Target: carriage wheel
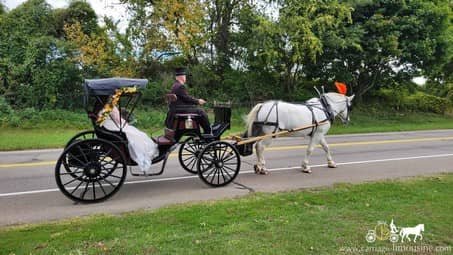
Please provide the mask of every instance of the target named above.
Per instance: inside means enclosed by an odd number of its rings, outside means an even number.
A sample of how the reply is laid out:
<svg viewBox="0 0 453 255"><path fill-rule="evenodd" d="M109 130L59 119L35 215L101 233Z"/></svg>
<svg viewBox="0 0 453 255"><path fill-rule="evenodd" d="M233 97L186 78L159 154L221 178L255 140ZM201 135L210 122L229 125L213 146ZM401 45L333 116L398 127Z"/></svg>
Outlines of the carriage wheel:
<svg viewBox="0 0 453 255"><path fill-rule="evenodd" d="M84 131L80 133L79 133L70 139L68 143L66 144L65 148L66 148L73 143L80 140L95 139L96 137L95 131L93 130L89 130L91 131Z"/></svg>
<svg viewBox="0 0 453 255"><path fill-rule="evenodd" d="M69 147L72 143L83 140L94 139L96 138L96 135L94 130L90 130L92 131L84 131L75 135L75 136L71 138L67 144L66 143L65 149ZM71 171L69 165L67 161L64 161L62 162L67 171Z"/></svg>
<svg viewBox="0 0 453 255"><path fill-rule="evenodd" d="M62 193L69 198L77 202L93 203L105 200L112 196L117 192L124 182L127 171L126 161L124 156L117 146L110 142L98 139L90 139L79 141L72 144L64 150L57 162L55 170L55 176L57 184Z"/></svg>
<svg viewBox="0 0 453 255"><path fill-rule="evenodd" d="M195 136L191 136L186 139L180 146L178 156L179 161L181 165L184 169L190 173L195 174L197 174L197 160L199 155L205 146L205 142L204 144L199 138Z"/></svg>
<svg viewBox="0 0 453 255"><path fill-rule="evenodd" d="M221 141L216 141L211 143L210 143L203 149L198 158L197 168L199 177L207 184L214 187L218 187L226 185L233 181L239 173L240 167L240 158L236 148L229 143Z"/></svg>

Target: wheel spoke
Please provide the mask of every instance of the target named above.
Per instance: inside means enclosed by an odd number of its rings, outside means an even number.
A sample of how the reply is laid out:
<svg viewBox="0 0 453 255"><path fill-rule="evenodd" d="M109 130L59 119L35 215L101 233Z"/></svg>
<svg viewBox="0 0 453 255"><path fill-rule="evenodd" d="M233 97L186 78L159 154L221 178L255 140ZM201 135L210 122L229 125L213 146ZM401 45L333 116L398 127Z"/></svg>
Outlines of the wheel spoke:
<svg viewBox="0 0 453 255"><path fill-rule="evenodd" d="M107 194L104 189L101 183L99 183L101 182L97 180L96 182L98 183L105 196L107 195Z"/></svg>
<svg viewBox="0 0 453 255"><path fill-rule="evenodd" d="M115 190L116 186L114 185L109 181L105 178L103 180L113 187Z"/></svg>
<svg viewBox="0 0 453 255"><path fill-rule="evenodd" d="M187 166L192 169L194 167L189 167L192 166L196 163L196 158L194 157L192 157L192 160L187 163Z"/></svg>
<svg viewBox="0 0 453 255"><path fill-rule="evenodd" d="M229 180L230 179L234 178L230 175L229 171L225 170L224 169L225 173L229 176Z"/></svg>
<svg viewBox="0 0 453 255"><path fill-rule="evenodd" d="M214 173L212 175L210 183L213 183L213 181L215 177L218 170L216 169L218 168L214 168ZM208 176L207 177L208 179Z"/></svg>
<svg viewBox="0 0 453 255"><path fill-rule="evenodd" d="M224 167L234 172L236 172L236 170L224 165Z"/></svg>
<svg viewBox="0 0 453 255"><path fill-rule="evenodd" d="M84 162L82 161L77 157L72 154L70 153L72 152L68 152L67 156L71 156L70 160L71 158L71 160L73 159L77 161L83 165L87 164L87 162Z"/></svg>
<svg viewBox="0 0 453 255"><path fill-rule="evenodd" d="M229 155L228 158L224 159L223 162L227 162L231 160L236 158L236 155L233 153Z"/></svg>
<svg viewBox="0 0 453 255"><path fill-rule="evenodd" d="M220 178L221 170L222 169L218 168L217 177L217 184L221 183L220 182Z"/></svg>
<svg viewBox="0 0 453 255"><path fill-rule="evenodd" d="M182 160L185 162L188 161L188 160L196 158L192 153L191 156L188 157Z"/></svg>
<svg viewBox="0 0 453 255"><path fill-rule="evenodd" d="M194 148L191 146L191 147L184 147L184 151L185 150L193 154L195 154L196 151L196 147L195 150L190 150ZM187 145L189 144L185 144L183 145Z"/></svg>
<svg viewBox="0 0 453 255"><path fill-rule="evenodd" d="M83 184L83 181L80 181L80 182L74 189L71 193L71 195L75 193L74 192Z"/></svg>
<svg viewBox="0 0 453 255"><path fill-rule="evenodd" d="M225 183L227 179L225 177L223 168L219 168L220 170L220 174L221 174L223 179L223 183Z"/></svg>
<svg viewBox="0 0 453 255"><path fill-rule="evenodd" d="M223 160L224 158L225 153L228 151L228 147L225 147L223 151L222 149L222 153L220 157L220 160Z"/></svg>
<svg viewBox="0 0 453 255"><path fill-rule="evenodd" d="M88 189L89 182L86 182L85 190L84 191L81 198L84 199L85 196Z"/></svg>
<svg viewBox="0 0 453 255"><path fill-rule="evenodd" d="M210 161L204 160L206 159L201 158L202 162L200 163L204 166L207 166L207 168L204 168L201 172L203 173L212 168L213 166L212 160ZM204 163L205 162L207 163Z"/></svg>
<svg viewBox="0 0 453 255"><path fill-rule="evenodd" d="M89 161L86 156L84 152L80 146L81 145L77 146L77 147L83 156L85 160L85 164L87 164Z"/></svg>
<svg viewBox="0 0 453 255"><path fill-rule="evenodd" d="M74 178L74 179L70 181L65 183L65 184L62 185L65 186L73 182L78 180L78 178Z"/></svg>
<svg viewBox="0 0 453 255"><path fill-rule="evenodd" d="M93 200L96 200L95 183L96 182L92 182L93 190Z"/></svg>
<svg viewBox="0 0 453 255"><path fill-rule="evenodd" d="M201 173L204 175L206 175L206 172L211 171L208 175L207 173L208 176L211 172L212 174L212 169L214 169L214 164L211 163L207 165L208 166L201 170Z"/></svg>
<svg viewBox="0 0 453 255"><path fill-rule="evenodd" d="M117 167L113 166L110 168L102 167L101 169L106 171L109 172L113 170L113 172L116 168Z"/></svg>
<svg viewBox="0 0 453 255"><path fill-rule="evenodd" d="M79 173L83 173L83 171L76 171L75 172L71 172L61 173L58 174L62 175L74 175Z"/></svg>

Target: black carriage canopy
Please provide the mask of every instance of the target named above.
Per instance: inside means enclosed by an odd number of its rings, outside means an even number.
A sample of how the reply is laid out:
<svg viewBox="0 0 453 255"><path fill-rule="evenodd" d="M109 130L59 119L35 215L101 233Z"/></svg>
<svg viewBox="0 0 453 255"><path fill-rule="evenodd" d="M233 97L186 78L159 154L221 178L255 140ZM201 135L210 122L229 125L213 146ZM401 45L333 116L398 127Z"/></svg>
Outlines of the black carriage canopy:
<svg viewBox="0 0 453 255"><path fill-rule="evenodd" d="M107 78L103 79L86 79L84 85L86 94L94 96L100 95L98 96L105 95L111 95L115 94L115 90L120 88L127 87L137 87L138 89L142 89L146 87L148 80L146 79L119 78L118 78Z"/></svg>

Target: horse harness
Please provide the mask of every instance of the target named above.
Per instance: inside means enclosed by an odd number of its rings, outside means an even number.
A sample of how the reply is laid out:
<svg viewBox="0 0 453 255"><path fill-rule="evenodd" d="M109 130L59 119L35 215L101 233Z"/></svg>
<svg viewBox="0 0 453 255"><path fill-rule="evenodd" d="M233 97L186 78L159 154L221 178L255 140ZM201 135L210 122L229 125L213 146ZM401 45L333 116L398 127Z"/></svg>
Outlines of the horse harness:
<svg viewBox="0 0 453 255"><path fill-rule="evenodd" d="M327 121L333 123L335 115L330 105L327 101L326 97L323 94L320 98L320 102L322 107L318 107L310 104L303 103L302 105L306 106L310 110L312 117L312 124L313 126L311 132L307 135L311 137L317 129L320 123ZM293 132L293 129L283 129L279 127L279 122L278 101L275 101L266 116L265 121L254 121L252 125L252 136L256 136L258 132L262 132L262 126L271 126L275 127L273 133L283 130L287 130L289 132ZM326 119L318 122L315 117L314 113L313 108L319 109L325 113ZM269 117L271 113L275 107L276 113L276 121L274 122L268 121ZM257 112L257 118L260 111L262 106L261 105Z"/></svg>

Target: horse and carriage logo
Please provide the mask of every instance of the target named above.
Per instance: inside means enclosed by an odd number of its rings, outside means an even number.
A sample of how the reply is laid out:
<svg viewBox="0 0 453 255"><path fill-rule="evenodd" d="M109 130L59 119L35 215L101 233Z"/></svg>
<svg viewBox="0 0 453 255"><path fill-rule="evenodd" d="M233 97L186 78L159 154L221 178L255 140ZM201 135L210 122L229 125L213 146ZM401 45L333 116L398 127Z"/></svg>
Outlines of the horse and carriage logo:
<svg viewBox="0 0 453 255"><path fill-rule="evenodd" d="M367 242L373 243L377 240L381 241L388 240L393 243L395 243L399 241L403 242L406 240L416 242L417 238L421 241L423 239L422 232L424 232L424 224L418 224L417 226L413 227L398 228L394 223L393 218L389 226L384 220L378 222L374 229L368 231L365 237ZM413 234L413 240L409 237Z"/></svg>

